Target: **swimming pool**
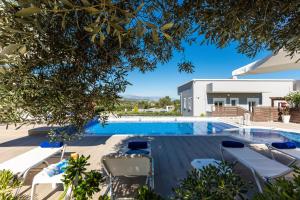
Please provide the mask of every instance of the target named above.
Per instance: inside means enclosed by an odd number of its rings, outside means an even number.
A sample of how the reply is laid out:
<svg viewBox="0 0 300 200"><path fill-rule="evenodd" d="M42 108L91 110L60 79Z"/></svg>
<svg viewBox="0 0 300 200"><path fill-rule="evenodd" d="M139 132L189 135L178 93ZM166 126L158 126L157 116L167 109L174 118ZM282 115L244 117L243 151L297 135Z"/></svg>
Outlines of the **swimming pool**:
<svg viewBox="0 0 300 200"><path fill-rule="evenodd" d="M237 128L237 127L224 123L220 122L202 121L196 122L110 122L104 126L97 122L92 122L88 124L85 129L85 133L89 135L111 135L120 134L141 135L151 135L149 136L158 135L201 135L218 134L222 132L227 129Z"/></svg>
<svg viewBox="0 0 300 200"><path fill-rule="evenodd" d="M183 121L179 122L173 121L146 121L142 122L138 121L119 121L109 122L104 126L96 120L92 120L86 125L85 129L85 133L88 135L104 136L111 135L122 135L126 134L130 135L161 136L166 136L171 135L175 136L186 135L230 135L234 137L257 143L265 143L278 142L291 141L295 142L298 147L300 147L300 134L298 133L283 131L269 129L251 128L239 128L235 126L225 123L217 121Z"/></svg>
<svg viewBox="0 0 300 200"><path fill-rule="evenodd" d="M300 135L299 133L284 131L268 129L254 128L247 128L243 129L239 129L239 131L234 131L230 132L230 135L256 143L263 143L282 142L291 141L296 143L297 147L300 147Z"/></svg>

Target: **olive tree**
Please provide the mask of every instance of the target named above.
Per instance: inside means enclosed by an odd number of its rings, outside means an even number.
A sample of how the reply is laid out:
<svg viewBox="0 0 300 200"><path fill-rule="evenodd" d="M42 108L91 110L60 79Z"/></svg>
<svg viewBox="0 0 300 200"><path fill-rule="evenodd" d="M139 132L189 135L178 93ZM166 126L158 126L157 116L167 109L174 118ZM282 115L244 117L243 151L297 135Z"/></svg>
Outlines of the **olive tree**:
<svg viewBox="0 0 300 200"><path fill-rule="evenodd" d="M166 63L171 59L174 51L182 52L182 62L178 63L179 71L193 72L192 62L185 60L183 43L216 44L220 49L232 42L236 42L238 51L252 57L263 48L275 51L284 48L291 54L298 52L300 47L299 1L277 1L273 0L265 1L200 0L196 1L188 0L181 1L161 0L20 0L0 0L0 122L11 123L27 123L31 121L62 125L73 124L79 128L88 120L97 115L105 118L109 112L114 110L119 101L119 93L123 92L129 83L125 77L133 70L139 70L143 72L154 70L158 63Z"/></svg>
<svg viewBox="0 0 300 200"><path fill-rule="evenodd" d="M2 1L0 13L0 37L2 50L0 59L2 68L0 75L0 122L27 122L29 117L41 122L60 125L73 124L80 128L89 119L98 114L105 117L109 111L113 110L119 98L118 94L124 91L128 83L126 79L127 73L135 69L145 72L154 69L158 62L164 63L171 59L174 49L182 51L181 42L189 33L187 18L177 18L176 13L183 7L175 2L166 2L162 4L158 1L150 1L146 2L134 0L122 1L92 0L24 0L22 1ZM179 69L189 71L191 66L182 62ZM96 105L98 113L94 112Z"/></svg>

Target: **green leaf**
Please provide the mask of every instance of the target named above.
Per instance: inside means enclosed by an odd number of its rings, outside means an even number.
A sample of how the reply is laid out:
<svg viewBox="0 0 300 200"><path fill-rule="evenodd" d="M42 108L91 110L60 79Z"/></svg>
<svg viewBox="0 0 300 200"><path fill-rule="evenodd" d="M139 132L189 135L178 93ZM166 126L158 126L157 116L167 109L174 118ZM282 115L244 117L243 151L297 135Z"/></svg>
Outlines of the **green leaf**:
<svg viewBox="0 0 300 200"><path fill-rule="evenodd" d="M90 13L95 13L99 12L99 10L93 7L89 7L85 8L86 11Z"/></svg>
<svg viewBox="0 0 300 200"><path fill-rule="evenodd" d="M85 6L90 6L91 5L88 0L81 0L82 4Z"/></svg>
<svg viewBox="0 0 300 200"><path fill-rule="evenodd" d="M63 24L61 24L63 29L65 29L66 21L65 22L66 14L67 14L66 12L63 16L62 23Z"/></svg>
<svg viewBox="0 0 300 200"><path fill-rule="evenodd" d="M162 31L172 28L174 24L171 22L172 23L168 23L162 26L161 29Z"/></svg>
<svg viewBox="0 0 300 200"><path fill-rule="evenodd" d="M122 44L121 35L119 31L118 34L119 46L121 49Z"/></svg>
<svg viewBox="0 0 300 200"><path fill-rule="evenodd" d="M111 33L110 32L110 24L108 22L106 29L107 34Z"/></svg>
<svg viewBox="0 0 300 200"><path fill-rule="evenodd" d="M19 51L19 53L23 55L24 54L27 52L26 46L22 46L18 51Z"/></svg>
<svg viewBox="0 0 300 200"><path fill-rule="evenodd" d="M100 42L99 40L101 47L104 43L105 37L103 33L100 31L99 35L100 33Z"/></svg>
<svg viewBox="0 0 300 200"><path fill-rule="evenodd" d="M12 54L17 51L20 46L19 44L11 44L3 48L3 51L2 49L1 54L5 55L9 55Z"/></svg>
<svg viewBox="0 0 300 200"><path fill-rule="evenodd" d="M84 27L84 30L88 32L93 32L95 30L93 28L89 27Z"/></svg>
<svg viewBox="0 0 300 200"><path fill-rule="evenodd" d="M91 38L91 40L94 44L96 36L98 34L93 34Z"/></svg>
<svg viewBox="0 0 300 200"><path fill-rule="evenodd" d="M172 41L173 38L168 34L163 32L164 37L165 37L167 40Z"/></svg>
<svg viewBox="0 0 300 200"><path fill-rule="evenodd" d="M73 7L73 4L68 0L60 0L62 3L70 7Z"/></svg>
<svg viewBox="0 0 300 200"><path fill-rule="evenodd" d="M146 21L147 26L153 29L157 28L155 27L157 26L151 23L147 22Z"/></svg>
<svg viewBox="0 0 300 200"><path fill-rule="evenodd" d="M37 7L27 7L29 8L24 8L16 13L16 16L30 16L34 14L39 13L43 10Z"/></svg>
<svg viewBox="0 0 300 200"><path fill-rule="evenodd" d="M152 29L152 38L156 44L157 43L159 42L158 32L154 29Z"/></svg>

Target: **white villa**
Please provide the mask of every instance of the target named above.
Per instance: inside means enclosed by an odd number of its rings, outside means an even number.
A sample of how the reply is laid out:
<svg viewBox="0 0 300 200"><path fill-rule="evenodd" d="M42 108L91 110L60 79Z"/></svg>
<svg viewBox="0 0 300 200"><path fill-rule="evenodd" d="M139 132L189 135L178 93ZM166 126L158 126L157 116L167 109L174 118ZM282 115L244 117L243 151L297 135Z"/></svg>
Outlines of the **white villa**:
<svg viewBox="0 0 300 200"><path fill-rule="evenodd" d="M284 100L282 98L292 91L300 90L300 80L284 79L194 79L178 87L178 94L181 100L181 112L183 116L193 116L210 115L215 108L215 106L238 106L251 111L253 106L277 106L279 102Z"/></svg>

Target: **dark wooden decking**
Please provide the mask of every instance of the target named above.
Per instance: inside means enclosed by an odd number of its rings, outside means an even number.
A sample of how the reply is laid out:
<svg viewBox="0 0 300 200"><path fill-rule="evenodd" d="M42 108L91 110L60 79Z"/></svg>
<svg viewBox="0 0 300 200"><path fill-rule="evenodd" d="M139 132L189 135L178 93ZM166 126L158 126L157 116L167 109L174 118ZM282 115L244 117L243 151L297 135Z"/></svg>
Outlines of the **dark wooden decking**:
<svg viewBox="0 0 300 200"><path fill-rule="evenodd" d="M233 138L225 136L164 136L160 137L145 137L143 138L151 141L152 149L152 156L154 157L155 167L155 191L164 196L168 196L172 195L172 188L176 187L181 179L185 178L189 170L191 170L191 161L196 158L210 158L221 159L219 148L220 141ZM105 150L110 137L87 137L82 140L69 145L66 153L75 152L86 155L91 155L91 167L95 169L100 169L100 159L104 148ZM6 160L30 149L37 145L46 138L35 136L25 136L27 137L17 138L7 141L0 140L0 163ZM52 191L50 186L44 186L36 191L38 194L37 199L56 199L61 191ZM237 166L235 170L244 177L246 181L252 180L251 174L243 166ZM29 194L30 190L28 186L24 190L24 194ZM114 149L116 150L123 144L115 146ZM30 178L26 184L30 184L31 180ZM121 142L125 144L127 139ZM41 170L40 166L36 171Z"/></svg>

